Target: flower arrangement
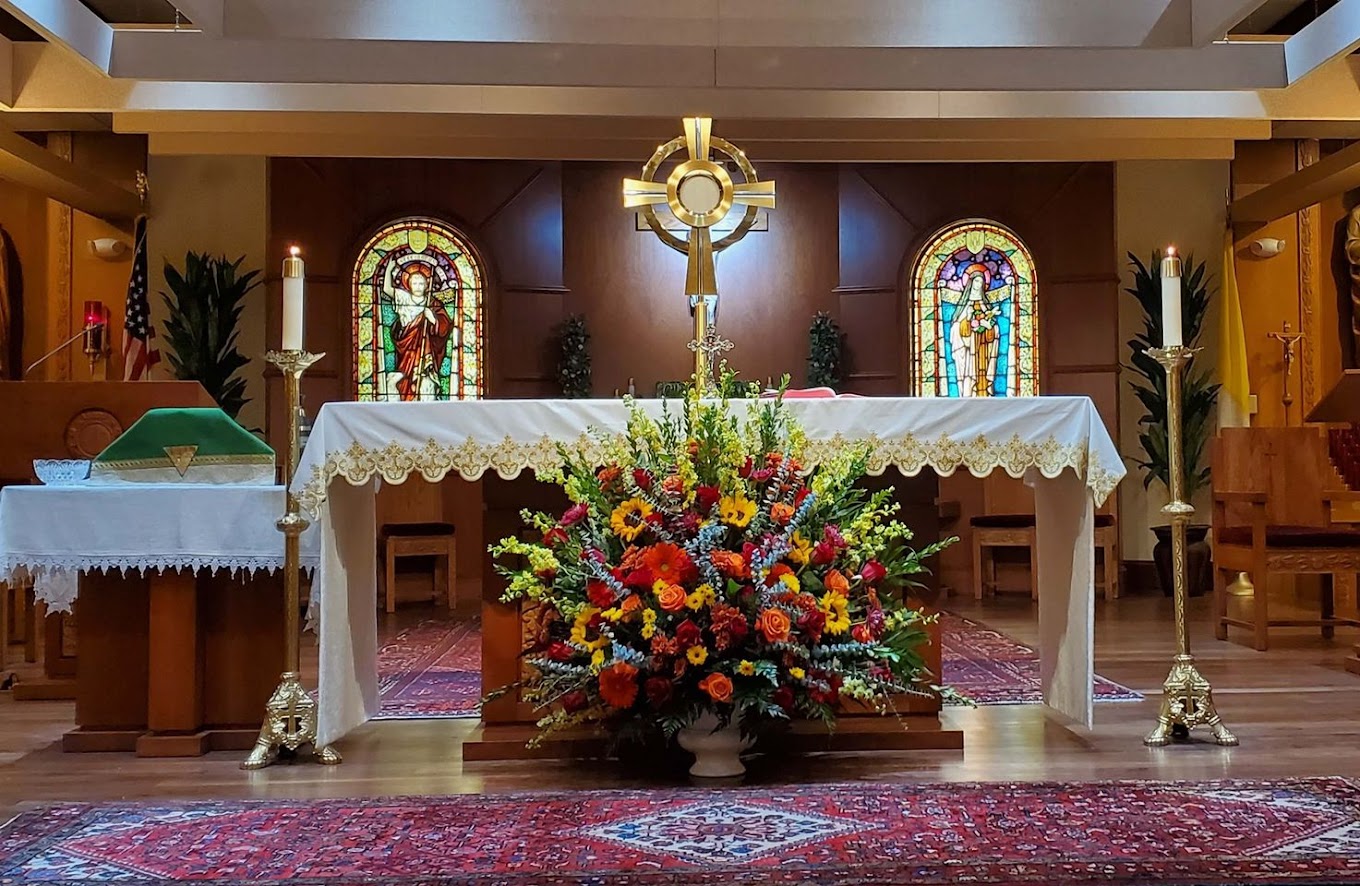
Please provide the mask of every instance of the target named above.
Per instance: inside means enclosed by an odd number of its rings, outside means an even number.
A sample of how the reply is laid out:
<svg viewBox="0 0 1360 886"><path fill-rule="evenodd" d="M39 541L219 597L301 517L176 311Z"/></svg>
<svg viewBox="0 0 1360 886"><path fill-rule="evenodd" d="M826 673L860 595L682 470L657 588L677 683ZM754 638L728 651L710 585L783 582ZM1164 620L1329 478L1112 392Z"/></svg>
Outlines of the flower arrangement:
<svg viewBox="0 0 1360 886"><path fill-rule="evenodd" d="M600 723L622 735L659 729L668 737L711 711L721 727L736 722L745 736L794 718L816 718L834 726L840 700L849 699L887 712L894 694L929 692L922 655L927 617L907 604L905 590L928 558L954 539L913 550L909 528L896 520L891 488L872 494L855 484L866 472L867 449L850 447L810 472L803 468L804 435L781 399L750 404L743 420L726 401L704 401L691 394L676 413L667 402L656 419L632 402L625 436L600 440L606 456L601 468L563 451L563 467L556 477L572 504L560 515L524 512L541 541L507 538L491 548L497 558L518 557L516 565L498 567L509 582L504 601L536 600L545 611L542 633L525 653L533 674L521 684L522 698L544 709L538 741L563 728Z"/></svg>

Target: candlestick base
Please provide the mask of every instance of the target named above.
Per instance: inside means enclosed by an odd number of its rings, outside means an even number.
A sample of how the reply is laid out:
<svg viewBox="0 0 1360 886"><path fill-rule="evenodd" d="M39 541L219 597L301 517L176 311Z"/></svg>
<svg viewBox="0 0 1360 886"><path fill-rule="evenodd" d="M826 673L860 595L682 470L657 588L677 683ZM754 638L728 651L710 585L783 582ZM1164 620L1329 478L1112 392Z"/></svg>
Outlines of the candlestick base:
<svg viewBox="0 0 1360 886"><path fill-rule="evenodd" d="M339 764L343 758L330 746L316 747L317 721L317 707L315 701L302 686L299 673L289 671L282 674L280 683L267 703L265 719L255 745L247 759L240 766L247 771L263 769L276 761L281 751L293 753L310 746L313 761L325 765Z"/></svg>
<svg viewBox="0 0 1360 886"><path fill-rule="evenodd" d="M1221 721L1212 698L1212 686L1198 671L1190 654L1175 656L1170 672L1163 685L1163 698L1156 727L1144 739L1144 744L1151 747L1169 745L1175 737L1188 737L1189 730L1197 726L1206 726L1211 729L1215 742L1222 746L1235 746L1239 744L1238 738Z"/></svg>

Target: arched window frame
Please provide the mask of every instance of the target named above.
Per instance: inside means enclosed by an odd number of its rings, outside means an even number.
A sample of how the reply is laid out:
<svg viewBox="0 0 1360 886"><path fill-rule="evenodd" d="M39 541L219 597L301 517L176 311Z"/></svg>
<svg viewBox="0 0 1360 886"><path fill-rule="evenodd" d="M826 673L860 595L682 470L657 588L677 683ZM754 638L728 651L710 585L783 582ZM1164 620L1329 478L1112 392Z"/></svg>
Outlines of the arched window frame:
<svg viewBox="0 0 1360 886"><path fill-rule="evenodd" d="M457 279L457 292L453 303L446 302L453 328L445 358L450 363L447 390L440 389L439 396L420 399L478 399L486 395L485 322L487 283L486 266L468 237L452 223L424 215L407 215L386 222L369 236L355 256L351 286L352 324L351 347L351 385L355 399L362 401L393 401L401 398L376 372L386 353L384 334L382 285L389 254L420 256L406 261L423 261L436 267L435 292L450 290L452 280ZM424 245L420 250L410 239L420 240L423 232Z"/></svg>
<svg viewBox="0 0 1360 886"><path fill-rule="evenodd" d="M951 387L942 344L944 314L938 294L942 271L952 276L958 272L951 267L966 250L971 264L981 263L990 267L997 262L987 250L993 250L1010 263L1015 279L1008 333L1003 344L1008 383L1007 389L986 396L1032 396L1040 393L1040 336L1038 308L1039 289L1033 254L1013 230L991 219L973 218L954 221L933 233L917 254L908 279L912 391L915 396L965 396Z"/></svg>

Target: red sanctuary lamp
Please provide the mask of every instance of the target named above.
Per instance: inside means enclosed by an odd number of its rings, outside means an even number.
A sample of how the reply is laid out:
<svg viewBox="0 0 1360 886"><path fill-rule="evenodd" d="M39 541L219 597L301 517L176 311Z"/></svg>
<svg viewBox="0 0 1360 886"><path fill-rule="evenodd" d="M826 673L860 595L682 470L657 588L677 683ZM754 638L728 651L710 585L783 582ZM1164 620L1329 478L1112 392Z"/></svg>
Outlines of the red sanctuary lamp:
<svg viewBox="0 0 1360 886"><path fill-rule="evenodd" d="M98 361L107 357L109 353L109 341L107 331L109 316L108 308L100 301L85 301L83 312L84 323L82 349L84 354L89 358L92 372Z"/></svg>

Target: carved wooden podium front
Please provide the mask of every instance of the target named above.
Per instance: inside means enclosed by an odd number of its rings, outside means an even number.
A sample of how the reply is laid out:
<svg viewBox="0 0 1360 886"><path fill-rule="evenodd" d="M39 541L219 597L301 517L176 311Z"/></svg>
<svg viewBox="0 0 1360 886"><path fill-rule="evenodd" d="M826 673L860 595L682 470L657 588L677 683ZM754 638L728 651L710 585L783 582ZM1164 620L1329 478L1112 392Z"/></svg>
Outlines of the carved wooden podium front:
<svg viewBox="0 0 1360 886"><path fill-rule="evenodd" d="M198 382L166 381L116 382L0 382L0 414L8 418L0 434L0 486L34 483L33 459L64 458L92 459L150 408L211 406L215 403ZM74 620L53 614L43 621L45 680L27 681L14 686L16 700L75 698ZM27 646L33 650L36 640L30 632Z"/></svg>

